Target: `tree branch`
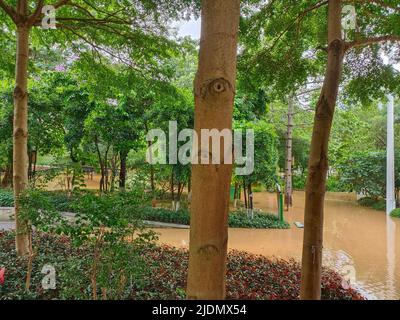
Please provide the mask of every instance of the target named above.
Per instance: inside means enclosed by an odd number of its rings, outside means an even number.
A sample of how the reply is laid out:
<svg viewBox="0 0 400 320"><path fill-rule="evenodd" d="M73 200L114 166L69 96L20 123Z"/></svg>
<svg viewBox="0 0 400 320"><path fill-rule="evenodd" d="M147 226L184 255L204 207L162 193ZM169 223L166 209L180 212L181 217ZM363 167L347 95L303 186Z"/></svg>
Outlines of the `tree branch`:
<svg viewBox="0 0 400 320"><path fill-rule="evenodd" d="M42 13L41 12L44 4L44 0L38 0L38 2L35 10L28 18L28 25L31 26L33 25L36 20L40 17Z"/></svg>
<svg viewBox="0 0 400 320"><path fill-rule="evenodd" d="M0 0L0 6L8 16L12 19L14 23L17 23L16 14L16 13L15 9L6 3L5 2L4 0Z"/></svg>
<svg viewBox="0 0 400 320"><path fill-rule="evenodd" d="M57 9L67 4L70 0L59 0L59 1L53 4L52 6L56 9Z"/></svg>
<svg viewBox="0 0 400 320"><path fill-rule="evenodd" d="M326 0L320 2L298 14L294 20L281 32L275 40L271 47L268 49L270 50L274 48L275 46L284 35L300 20L300 21L309 13L323 6L328 4L328 1Z"/></svg>
<svg viewBox="0 0 400 320"><path fill-rule="evenodd" d="M351 42L347 42L345 45L345 51L348 51L352 49L352 48L366 46L379 43L393 41L391 42L400 41L400 35L386 35L384 36L374 37L357 40Z"/></svg>
<svg viewBox="0 0 400 320"><path fill-rule="evenodd" d="M382 0L345 0L347 1L343 1L343 3L354 4L354 3L363 4L371 4L382 7L394 10L395 11L400 12L400 7L395 5L389 4Z"/></svg>

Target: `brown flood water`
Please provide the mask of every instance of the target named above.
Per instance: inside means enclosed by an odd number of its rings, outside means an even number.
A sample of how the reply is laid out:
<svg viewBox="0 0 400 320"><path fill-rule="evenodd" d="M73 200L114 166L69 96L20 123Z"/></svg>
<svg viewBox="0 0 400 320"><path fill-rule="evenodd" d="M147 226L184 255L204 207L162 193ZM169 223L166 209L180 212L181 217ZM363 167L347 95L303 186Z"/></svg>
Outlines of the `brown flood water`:
<svg viewBox="0 0 400 320"><path fill-rule="evenodd" d="M334 193L327 193L325 205L324 240L324 256L323 263L341 273L351 284L362 292L370 299L400 299L400 219L389 218L382 212L360 206L356 203L354 194ZM294 206L290 212L285 212L285 219L291 223L291 230L230 229L228 245L230 249L237 249L267 256L287 259L292 258L300 261L301 257L303 230L292 224L296 221L303 222L304 198L304 192L296 192L294 196ZM178 247L187 247L189 242L189 230L171 229L158 229L160 236L160 242ZM255 207L271 212L276 212L276 195L263 192L255 194Z"/></svg>

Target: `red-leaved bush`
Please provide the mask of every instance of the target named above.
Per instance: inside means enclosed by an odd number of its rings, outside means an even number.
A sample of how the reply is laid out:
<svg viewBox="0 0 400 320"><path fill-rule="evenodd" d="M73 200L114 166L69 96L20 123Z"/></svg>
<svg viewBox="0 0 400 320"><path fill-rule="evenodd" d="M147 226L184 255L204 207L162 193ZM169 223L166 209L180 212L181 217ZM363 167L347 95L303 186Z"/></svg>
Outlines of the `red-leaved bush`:
<svg viewBox="0 0 400 320"><path fill-rule="evenodd" d="M228 256L227 273L227 299L252 300L258 299L263 300L290 300L299 299L301 272L301 266L293 260L288 261L272 259L262 256L236 251L231 251ZM152 262L151 281L146 288L142 288L133 298L152 299L179 299L185 297L181 294L186 286L186 282L188 262L188 252L165 246L147 249L143 254L148 260ZM322 281L322 299L362 300L365 298L352 288L343 288L343 278L335 272L324 267Z"/></svg>

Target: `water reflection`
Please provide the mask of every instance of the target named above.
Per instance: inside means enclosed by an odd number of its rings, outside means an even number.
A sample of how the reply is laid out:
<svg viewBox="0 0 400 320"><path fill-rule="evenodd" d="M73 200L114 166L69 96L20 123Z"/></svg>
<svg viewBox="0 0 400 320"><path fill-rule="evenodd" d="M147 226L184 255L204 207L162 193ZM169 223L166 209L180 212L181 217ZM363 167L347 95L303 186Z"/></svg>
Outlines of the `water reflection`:
<svg viewBox="0 0 400 320"><path fill-rule="evenodd" d="M385 213L357 205L354 194L328 193L326 199L324 230L324 248L323 263L341 273L350 283L358 288L371 299L400 299L400 256L398 242L400 238L400 219L394 219L387 217ZM284 258L294 258L300 261L301 257L303 230L298 228L293 225L295 221L303 222L304 193L296 192L294 196L294 206L289 213L285 212L285 217L293 226L290 230L265 230L229 229L229 248L248 251L253 253ZM189 242L189 230L164 229L159 231L161 235L159 241L179 247L187 247ZM277 208L275 195L267 193L256 193L255 198L255 206L271 212L276 212Z"/></svg>

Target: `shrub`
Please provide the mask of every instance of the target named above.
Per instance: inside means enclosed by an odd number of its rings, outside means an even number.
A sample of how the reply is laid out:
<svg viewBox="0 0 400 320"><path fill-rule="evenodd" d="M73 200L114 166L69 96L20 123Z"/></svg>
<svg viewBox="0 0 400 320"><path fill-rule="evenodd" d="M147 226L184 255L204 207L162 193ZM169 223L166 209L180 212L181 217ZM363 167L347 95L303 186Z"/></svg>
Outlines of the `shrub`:
<svg viewBox="0 0 400 320"><path fill-rule="evenodd" d="M142 286L143 278L148 275L144 260L140 255L142 249L135 243L125 242L104 248L98 261L96 273L93 269L93 262L95 258L95 253L91 247L86 245L80 246L74 246L70 238L63 236L56 236L43 233L33 233L33 246L38 249L32 264L31 283L30 290L26 290L25 285L27 259L16 256L14 240L14 233L0 233L0 267L6 267L5 284L0 294L0 299L41 299L45 300L56 299L71 299L82 300L93 299L92 281L95 274L98 297L110 299L127 299L136 288ZM41 272L44 265L52 265L56 271L56 290L43 290L41 283L44 276Z"/></svg>
<svg viewBox="0 0 400 320"><path fill-rule="evenodd" d="M365 197L360 199L359 198L358 202L361 206L368 207L372 208L379 211L385 211L386 209L386 203L384 199L378 199L370 197Z"/></svg>
<svg viewBox="0 0 400 320"><path fill-rule="evenodd" d="M13 192L12 190L4 189L0 189L0 207L13 207L14 205L14 197Z"/></svg>
<svg viewBox="0 0 400 320"><path fill-rule="evenodd" d="M228 221L229 227L237 228L280 229L286 229L291 227L287 222L282 222L275 216L271 214L261 213L255 213L253 219L249 217L245 211L237 211L229 214ZM187 210L183 210L174 211L160 208L144 207L137 207L133 212L135 217L140 217L140 219L152 221L190 225L190 214Z"/></svg>
<svg viewBox="0 0 400 320"><path fill-rule="evenodd" d="M293 188L296 190L304 190L305 188L306 182L306 178L305 176L297 175L293 175Z"/></svg>
<svg viewBox="0 0 400 320"><path fill-rule="evenodd" d="M119 299L131 291L130 286L133 278L140 269L140 257L137 253L137 248L144 244L152 243L156 239L154 231L144 229L142 222L131 218L130 213L130 207L125 199L106 194L101 196L91 193L80 193L70 205L71 210L76 213L72 221L60 213L53 202L54 198L49 197L47 193L37 190L27 190L21 197L21 217L30 222L36 232L47 232L67 236L71 243L71 247L77 248L81 247L85 249L86 257L65 261L67 268L61 268L65 279L74 279L74 274L70 274L72 270L78 273L82 270L86 270L81 278L82 287L69 283L63 297L77 296L86 299L89 292L94 300L102 295L112 299ZM31 255L42 251L40 240L33 245ZM31 260L26 269L30 270ZM130 260L136 260L133 265Z"/></svg>
<svg viewBox="0 0 400 320"><path fill-rule="evenodd" d="M391 215L390 213L391 217L400 218L400 208L396 208L398 209L394 209L391 213Z"/></svg>
<svg viewBox="0 0 400 320"><path fill-rule="evenodd" d="M332 192L343 192L347 191L342 185L342 184L339 178L335 176L329 176L327 180L326 190Z"/></svg>
<svg viewBox="0 0 400 320"><path fill-rule="evenodd" d="M84 246L74 247L68 237L36 233L33 238L35 245L41 248L38 252L33 264L31 291L27 292L24 287L25 271L25 259L16 256L15 250L14 235L7 232L0 234L0 267L6 267L5 284L0 294L0 299L91 299L91 280L93 252ZM103 268L99 268L99 298L102 293L101 287L107 289L102 297L109 299L163 300L185 299L188 262L188 252L165 246L160 247L152 245L133 246L126 242L126 247L107 253L104 263L105 270L110 271L107 276L102 274ZM271 260L266 257L232 250L228 255L227 268L227 299L252 300L290 300L299 299L301 271L300 265L293 260ZM343 287L343 279L334 271L323 267L322 282L322 299L349 300L362 300L362 296L352 288ZM57 269L57 290L43 290L41 284L43 277L40 270L44 264L52 264ZM107 268L112 259L117 261ZM121 289L121 279L125 286Z"/></svg>

